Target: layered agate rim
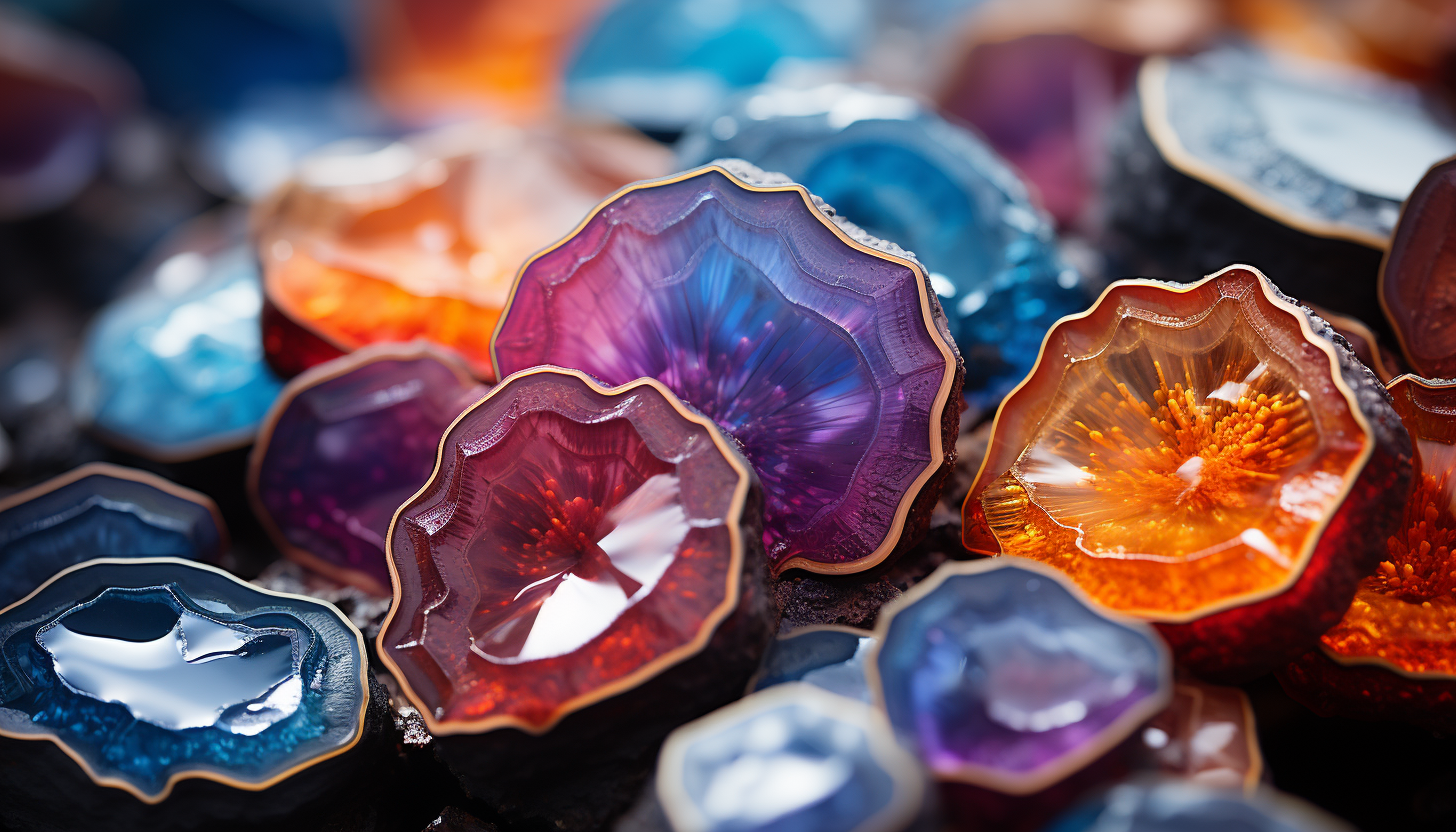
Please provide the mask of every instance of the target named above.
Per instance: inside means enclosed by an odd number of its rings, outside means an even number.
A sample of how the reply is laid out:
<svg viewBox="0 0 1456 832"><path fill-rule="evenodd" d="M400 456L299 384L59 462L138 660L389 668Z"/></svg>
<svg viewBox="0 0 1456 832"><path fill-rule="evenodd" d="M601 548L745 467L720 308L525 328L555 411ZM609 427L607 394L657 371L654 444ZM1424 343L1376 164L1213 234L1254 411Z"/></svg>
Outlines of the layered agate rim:
<svg viewBox="0 0 1456 832"><path fill-rule="evenodd" d="M1425 206L1416 205L1418 198L1424 198L1426 190L1435 186L1440 178L1447 175L1456 174L1456 155L1436 163L1424 174L1409 196L1401 205L1394 232L1380 263L1377 280L1377 295L1382 313L1394 332L1402 356L1410 367L1418 371L1425 362L1415 360L1406 336L1406 325L1410 316L1398 316L1393 312L1390 297L1393 291L1389 274L1392 260L1398 257L1404 258L1407 240L1417 234L1417 220ZM1393 378L1388 384L1395 383Z"/></svg>
<svg viewBox="0 0 1456 832"><path fill-rule="evenodd" d="M1249 208L1284 225L1314 236L1349 241L1377 250L1385 250L1391 245L1391 238L1347 223L1320 219L1300 213L1262 193L1247 183L1191 153L1183 144L1169 118L1167 86L1171 60L1165 56L1152 56L1145 61L1138 72L1136 86L1144 128L1164 161L1178 172L1208 185L1230 196Z"/></svg>
<svg viewBox="0 0 1456 832"><path fill-rule="evenodd" d="M923 768L914 756L895 741L892 727L881 710L873 706L829 692L804 682L788 682L749 695L675 730L663 743L654 780L658 797L673 829L688 832L704 829L707 824L696 822L701 814L688 796L682 777L687 752L694 741L693 735L719 731L756 714L782 707L797 705L810 707L837 721L858 724L863 730L867 747L876 764L889 776L894 786L894 794L887 805L855 826L850 832L895 832L906 828L920 807L924 796L924 785L920 777L906 774Z"/></svg>
<svg viewBox="0 0 1456 832"><path fill-rule="evenodd" d="M378 658L399 684L434 736L485 733L508 726L533 735L543 735L572 713L635 688L702 651L723 622L729 618L740 603L742 594L741 579L747 548L741 524L755 475L712 420L688 407L656 379L642 378L617 387L607 386L582 371L546 365L525 369L505 377L486 395L463 411L445 430L437 447L435 466L428 480L395 511L386 534L386 559L394 599L375 640ZM402 583L394 552L395 532L405 511L435 486L443 470L444 451L453 432L466 419L509 387L515 379L540 374L550 374L574 379L599 396L622 396L640 388L650 388L681 418L703 428L724 460L739 475L725 520L730 543L724 598L703 621L692 641L661 654L630 673L586 693L569 698L555 707L549 719L540 723L507 713L476 720L440 719L416 691L385 641L396 617L401 613Z"/></svg>
<svg viewBox="0 0 1456 832"><path fill-rule="evenodd" d="M216 503L207 495L182 486L152 473L104 462L91 462L0 500L0 513L91 476L99 476L138 483L200 506L207 510L218 533L218 552L226 552L230 547L230 539L224 520Z"/></svg>
<svg viewBox="0 0 1456 832"><path fill-rule="evenodd" d="M1110 752L1170 704L1173 692L1172 659L1167 645L1147 622L1103 607L1060 571L1034 560L1011 555L970 561L946 562L928 577L885 606L880 614L874 633L876 641L866 657L865 670L875 707L883 712L887 707L879 661L892 621L898 614L925 599L950 579L987 573L1003 569L1019 569L1054 582L1090 612L1108 623L1142 634L1159 657L1156 689L1123 712L1091 741L1038 767L1022 773L1010 773L990 766L962 762L953 771L933 770L932 775L939 781L967 784L1017 796L1031 795L1052 786Z"/></svg>
<svg viewBox="0 0 1456 832"><path fill-rule="evenodd" d="M333 615L345 630L354 637L358 648L359 684L362 693L355 720L356 728L349 742L297 764L261 781L240 780L216 771L206 770L179 771L170 775L162 789L154 794L147 793L125 778L117 776L98 776L89 762L54 733L45 732L13 734L0 727L0 737L17 740L50 741L81 767L89 779L99 786L121 789L145 804L156 805L166 801L178 783L187 780L206 780L244 791L259 792L278 784L302 771L352 750L361 740L364 734L367 710L370 703L369 667L363 634L333 604L307 596L276 591L245 582L225 570L208 564L168 557L155 558L98 558L77 564L60 571L22 599L0 610L0 616L22 605L62 578L80 570L99 565L170 565L178 568L205 571L229 580L254 593L320 607Z"/></svg>
<svg viewBox="0 0 1456 832"><path fill-rule="evenodd" d="M954 389L960 360L951 340L937 328L934 303L938 305L928 286L928 273L923 265L891 243L882 248L872 246L854 236L826 213L806 187L790 181L758 182L745 180L742 174L722 164L722 160L665 177L640 181L623 187L600 202L568 233L555 243L528 258L517 271L490 342L490 356L493 367L500 368L497 347L510 311L522 282L531 266L541 258L568 244L612 204L635 191L668 185L713 173L723 176L739 188L758 193L791 192L799 195L809 214L843 243L856 251L910 270L914 276L920 304L920 321L947 364L929 416L929 462L900 497L893 522L880 543L870 554L853 561L834 563L815 561L798 554L778 565L769 565L774 575L796 568L820 574L850 574L873 568L895 552L905 531L911 510L928 482L946 463L942 421Z"/></svg>
<svg viewBox="0 0 1456 832"><path fill-rule="evenodd" d="M1370 369L1383 384L1388 384L1402 373L1391 370L1392 366L1373 331L1361 320L1311 303L1306 305L1319 317L1325 320L1338 334L1351 333L1363 340L1369 348L1371 361L1367 365ZM1352 350L1360 358L1352 343Z"/></svg>
<svg viewBox="0 0 1456 832"><path fill-rule="evenodd" d="M1184 624L1224 611L1250 605L1283 594L1301 579L1329 523L1339 512L1374 453L1377 439L1372 427L1342 373L1337 345L1314 331L1309 315L1295 302L1279 293L1264 274L1250 265L1232 265L1191 284L1178 284L1143 278L1119 280L1108 286L1089 310L1060 319L1047 333L1032 372L1005 397L992 423L991 443L962 506L962 518L988 485L1015 461L993 465L993 457L998 450L996 441L1003 425L1024 417L1022 412L1045 413L1046 406L1038 402L1050 402L1061 377L1043 380L1048 375L1043 368L1048 361L1071 366L1069 356L1056 356L1051 348L1064 331L1093 316L1116 295L1128 288L1144 287L1179 295L1189 294L1226 275L1241 272L1252 275L1262 291L1264 300L1276 311L1289 315L1297 324L1304 342L1327 355L1331 382L1344 400L1350 417L1364 435L1363 446L1345 472L1341 488L1319 520L1311 525L1286 575L1271 587L1235 595L1179 614L1158 610L1125 610L1121 612L1149 621L1168 624ZM962 543L969 550L1004 557L999 551L990 552L971 537L974 531L969 523L962 526ZM996 543L988 529L983 534Z"/></svg>
<svg viewBox="0 0 1456 832"><path fill-rule="evenodd" d="M292 543L280 528L261 498L260 483L262 465L278 423L299 396L325 382L345 376L366 365L384 361L404 361L433 360L447 367L456 377L464 390L478 383L463 361L448 349L420 339L408 342L384 342L367 345L337 358L309 368L286 384L260 424L256 441L250 453L246 474L246 490L250 507L272 542L287 558L337 582L359 587L381 597L387 596L391 590L373 575L330 562Z"/></svg>

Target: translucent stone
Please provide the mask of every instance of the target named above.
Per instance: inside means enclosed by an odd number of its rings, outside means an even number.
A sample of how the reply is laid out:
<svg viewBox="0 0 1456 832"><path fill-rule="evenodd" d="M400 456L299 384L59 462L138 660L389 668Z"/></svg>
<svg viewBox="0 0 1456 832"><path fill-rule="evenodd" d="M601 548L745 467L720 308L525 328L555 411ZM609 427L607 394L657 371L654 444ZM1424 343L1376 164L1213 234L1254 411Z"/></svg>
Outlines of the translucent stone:
<svg viewBox="0 0 1456 832"><path fill-rule="evenodd" d="M891 610L876 630L882 643L874 659L883 703L895 730L914 746L937 779L968 782L1014 795L1038 792L1117 746L1167 703L1171 686L1169 657L1156 635L1148 627L1108 617L1069 589L1055 571L1010 559L943 566Z"/></svg>
<svg viewBox="0 0 1456 832"><path fill-rule="evenodd" d="M832 205L838 213L870 233L908 249L926 266L967 367L966 392L972 403L989 409L1030 371L1047 328L1061 317L1084 309L1096 298L1092 286L1061 258L1053 229L1045 215L1033 205L1018 175L974 133L949 123L911 98L839 84L803 89L764 87L747 93L707 117L678 144L679 160L685 167L727 157L742 158L766 170L780 171Z"/></svg>
<svg viewBox="0 0 1456 832"><path fill-rule="evenodd" d="M804 682L845 697L865 702L872 699L865 671L866 662L877 642L869 632L846 627L828 625L806 627L780 635L765 654L762 667L754 683L754 691L791 682Z"/></svg>
<svg viewBox="0 0 1456 832"><path fill-rule="evenodd" d="M1381 302L1406 357L1417 373L1428 378L1456 378L1456 306L1456 251L1451 244L1451 219L1456 213L1456 161L1449 160L1433 166L1417 184L1406 205L1381 271L1380 284Z"/></svg>
<svg viewBox="0 0 1456 832"><path fill-rule="evenodd" d="M1264 772L1252 708L1246 695L1238 688L1211 685L1191 680L1175 683L1171 706L1152 720L1141 736L1143 744L1162 772L1211 788L1255 790Z"/></svg>
<svg viewBox="0 0 1456 832"><path fill-rule="evenodd" d="M169 556L199 560L216 560L227 546L226 530L214 503L203 495L143 472L104 464L89 464L0 502L0 608L20 599L63 568L97 557L136 557Z"/></svg>
<svg viewBox="0 0 1456 832"><path fill-rule="evenodd" d="M812 830L819 832L846 832L863 829L903 830L920 807L924 786L920 766L897 746L882 716L865 705L801 684L787 684L750 696L673 732L664 746L657 772L657 794L676 832L730 832Z"/></svg>
<svg viewBox="0 0 1456 832"><path fill-rule="evenodd" d="M1097 799L1075 809L1047 828L1045 832L1354 832L1352 827L1300 801L1267 788L1249 796L1237 791L1204 787L1177 781L1154 781L1119 784Z"/></svg>

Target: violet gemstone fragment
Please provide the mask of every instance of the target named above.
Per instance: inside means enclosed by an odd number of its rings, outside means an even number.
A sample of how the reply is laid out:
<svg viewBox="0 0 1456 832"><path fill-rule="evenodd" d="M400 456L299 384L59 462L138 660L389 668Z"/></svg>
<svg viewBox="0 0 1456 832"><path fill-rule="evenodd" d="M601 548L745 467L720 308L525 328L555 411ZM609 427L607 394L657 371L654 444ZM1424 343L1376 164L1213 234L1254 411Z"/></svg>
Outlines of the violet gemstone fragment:
<svg viewBox="0 0 1456 832"><path fill-rule="evenodd" d="M267 418L252 457L250 488L259 516L288 556L330 576L380 595L388 595L390 583L385 554L385 539L394 511L430 477L441 435L462 410L484 393L460 362L424 344L388 345L366 348L313 369L290 383Z"/></svg>
<svg viewBox="0 0 1456 832"><path fill-rule="evenodd" d="M492 343L500 375L545 363L580 369L614 385L654 377L737 439L766 489L764 546L775 571L797 566L826 573L866 569L920 536L953 454L963 370L924 270L898 250L816 210L808 191L736 160L627 189L590 217L576 233L525 265Z"/></svg>

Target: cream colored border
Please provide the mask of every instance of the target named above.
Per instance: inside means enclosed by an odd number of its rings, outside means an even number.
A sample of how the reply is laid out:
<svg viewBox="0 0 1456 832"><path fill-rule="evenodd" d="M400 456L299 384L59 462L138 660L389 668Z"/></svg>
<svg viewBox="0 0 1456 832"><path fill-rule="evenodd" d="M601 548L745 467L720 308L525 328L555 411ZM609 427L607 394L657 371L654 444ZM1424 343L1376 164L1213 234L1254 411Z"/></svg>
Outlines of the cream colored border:
<svg viewBox="0 0 1456 832"><path fill-rule="evenodd" d="M783 706L808 704L830 718L856 724L864 731L870 753L880 767L890 778L894 787L891 801L882 809L863 820L848 832L897 832L906 828L914 818L924 799L924 784L920 776L904 776L903 772L921 770L920 762L894 741L892 728L882 713L869 705L825 691L807 683L789 682L752 694L674 730L662 745L655 780L657 796L674 832L707 832L711 825L704 820L688 795L681 778L687 752L693 741L692 734L703 734L724 728L737 720Z"/></svg>
<svg viewBox="0 0 1456 832"><path fill-rule="evenodd" d="M739 604L745 544L740 527L750 487L756 476L711 420L683 405L672 392L655 379L642 378L616 387L607 387L581 371L550 366L538 366L510 374L477 402L464 410L445 431L437 447L435 468L427 482L395 511L386 536L386 560L391 579L393 602L376 638L378 658L399 682L407 698L424 719L431 734L438 736L485 733L506 726L537 735L546 733L569 714L637 686L704 649L719 626ZM731 542L725 598L706 617L692 641L659 656L628 675L560 704L545 723L537 724L512 715L499 715L476 720L437 720L434 708L426 705L396 661L385 639L401 603L401 584L393 544L400 516L435 485L442 472L445 447L453 432L467 417L507 389L515 379L543 374L575 379L600 396L621 397L643 387L652 389L684 419L705 428L721 455L739 475L725 520Z"/></svg>
<svg viewBox="0 0 1456 832"><path fill-rule="evenodd" d="M1284 225L1315 236L1348 241L1379 250L1387 249L1391 241L1391 236L1378 234L1347 224L1321 220L1299 215L1291 208L1281 204L1239 179L1190 153L1182 144L1169 120L1166 84L1170 66L1168 57L1156 56L1146 60L1138 72L1137 87L1141 101L1144 127L1165 161L1176 170L1234 198L1248 207Z"/></svg>
<svg viewBox="0 0 1456 832"><path fill-rule="evenodd" d="M100 786L121 789L142 802L151 805L159 804L167 799L178 782L190 779L208 780L245 791L262 791L314 765L347 752L358 744L363 734L370 697L368 658L362 633L333 604L311 597L274 591L248 583L221 569L210 565L174 558L98 558L69 567L59 572L22 599L0 610L0 616L23 604L64 576L92 566L111 565L167 564L213 572L253 591L266 595L321 606L334 615L355 638L358 647L359 679L362 694L357 716L357 730L349 743L300 763L264 781L253 782L238 780L217 772L203 770L178 772L171 775L161 791L155 795L148 795L123 777L99 777L88 762L57 736L51 733L15 734L0 728L0 737L22 740L49 740L80 766L91 780Z"/></svg>
<svg viewBox="0 0 1456 832"><path fill-rule="evenodd" d="M1151 626L1139 619L1112 611L1096 603L1078 586L1058 570L1037 561L1011 556L968 561L947 561L926 578L889 603L881 610L875 631L876 641L866 660L866 674L876 707L886 710L883 681L877 666L893 619L900 613L932 593L950 578L968 576L1014 568L1034 573L1056 583L1096 616L1145 636L1159 656L1157 689L1123 713L1099 733L1095 740L1028 772L1011 774L988 766L965 764L950 772L932 771L939 781L965 783L1012 795L1023 796L1040 792L1103 756L1127 738L1140 726L1165 709L1171 701L1173 692L1172 661L1166 644Z"/></svg>
<svg viewBox="0 0 1456 832"><path fill-rule="evenodd" d="M1384 358L1384 353L1373 331L1362 320L1330 310L1312 303L1307 303L1310 309L1318 316L1326 320L1334 329L1351 331L1366 341L1370 348L1373 365L1369 367L1376 375L1382 384L1386 384L1398 375L1390 370Z"/></svg>
<svg viewBox="0 0 1456 832"><path fill-rule="evenodd" d="M410 361L431 359L447 367L459 380L463 391L479 385L462 359L443 348L421 338L408 342L383 342L372 344L310 368L288 382L277 397L260 424L257 437L249 456L246 474L246 491L250 506L272 541L287 558L337 582L354 586L370 594L382 597L389 596L390 588L368 573L330 563L289 541L261 500L258 489L262 463L279 420L296 398L314 387L352 372L362 366L383 361Z"/></svg>
<svg viewBox="0 0 1456 832"><path fill-rule="evenodd" d="M981 466L962 506L962 543L969 548L970 525L963 523L968 507L995 475L987 472L1005 409L1038 374L1051 342L1061 329L1089 317L1115 294L1129 287L1146 287L1174 294L1186 294L1195 291L1231 272L1244 271L1256 277L1266 299L1275 309L1285 311L1297 321L1306 342L1324 352L1327 356L1334 385L1346 401L1351 415L1367 438L1360 455L1347 470L1342 488L1331 510L1306 534L1305 543L1284 581L1265 590L1232 596L1220 602L1176 615L1154 610L1118 610L1123 614L1159 623L1179 624L1191 622L1222 611L1247 605L1282 594L1300 578L1328 524L1341 507L1372 456L1376 440L1373 430L1360 408L1354 393L1345 382L1334 343L1314 333L1308 316L1297 305L1276 296L1269 280L1258 270L1248 265L1231 265L1194 283L1174 285L1143 278L1122 280L1110 284L1088 310L1061 318L1046 334L1032 370L1003 400L992 423L991 439Z"/></svg>
<svg viewBox="0 0 1456 832"><path fill-rule="evenodd" d="M1422 177L1401 206L1391 239L1391 245L1383 254L1377 277L1377 296L1382 314L1393 330L1402 356L1410 367L1418 369L1419 362L1414 360L1404 335L1403 329L1390 310L1386 295L1387 275L1387 268L1394 249L1395 240L1400 234L1404 225L1408 222L1407 212L1415 196L1424 190L1438 169L1456 164L1456 156L1451 156L1433 164Z"/></svg>
<svg viewBox="0 0 1456 832"><path fill-rule="evenodd" d="M946 362L941 384L930 411L930 462L901 497L893 523L877 548L864 558L842 563L823 563L796 556L771 569L775 576L795 567L819 574L843 574L859 572L872 568L886 559L899 544L909 512L926 483L945 462L945 451L942 440L942 421L954 384L958 363L955 352L945 341L937 328L927 288L928 277L923 267L914 260L885 253L855 240L816 207L809 191L797 183L762 185L746 182L720 165L710 164L662 178L646 180L625 186L594 207L576 227L559 241L529 257L518 270L491 338L490 355L492 365L499 371L497 343L525 274L536 261L567 244L612 203L635 191L665 186L717 172L744 191L764 193L789 192L799 194L812 216L853 249L909 269L915 277L921 310L921 322Z"/></svg>

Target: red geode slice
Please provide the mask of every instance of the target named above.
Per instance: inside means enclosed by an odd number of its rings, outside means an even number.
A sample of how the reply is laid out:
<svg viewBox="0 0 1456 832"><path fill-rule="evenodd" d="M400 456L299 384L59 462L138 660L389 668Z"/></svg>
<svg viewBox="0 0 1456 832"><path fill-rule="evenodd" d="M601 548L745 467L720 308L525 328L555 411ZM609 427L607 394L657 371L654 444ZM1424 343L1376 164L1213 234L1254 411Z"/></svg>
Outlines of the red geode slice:
<svg viewBox="0 0 1456 832"><path fill-rule="evenodd" d="M389 549L395 581L395 604L379 636L378 651L436 735L483 734L508 725L539 735L588 705L619 700L651 687L654 679L691 670L694 681L679 688L674 702L637 703L614 727L625 738L644 724L691 718L740 693L771 632L770 609L762 584L758 485L750 468L708 419L687 409L659 383L647 379L608 389L580 372L543 367L512 375L462 415L446 433L435 472L424 488L400 508L390 530ZM599 728L589 720L552 735Z"/></svg>
<svg viewBox="0 0 1456 832"><path fill-rule="evenodd" d="M1416 373L1429 378L1456 378L1456 221L1456 157L1434 165L1421 179L1405 202L1390 245L1381 266L1379 291L1382 308L1395 331L1406 360Z"/></svg>
<svg viewBox="0 0 1456 832"><path fill-rule="evenodd" d="M502 374L541 364L575 367L615 385L643 377L655 378L737 440L765 486L764 545L775 573L795 566L822 573L862 572L921 538L954 456L964 370L924 268L901 251L834 217L801 186L730 159L666 179L630 185L591 215L574 234L527 262L519 275L492 342L493 361Z"/></svg>

